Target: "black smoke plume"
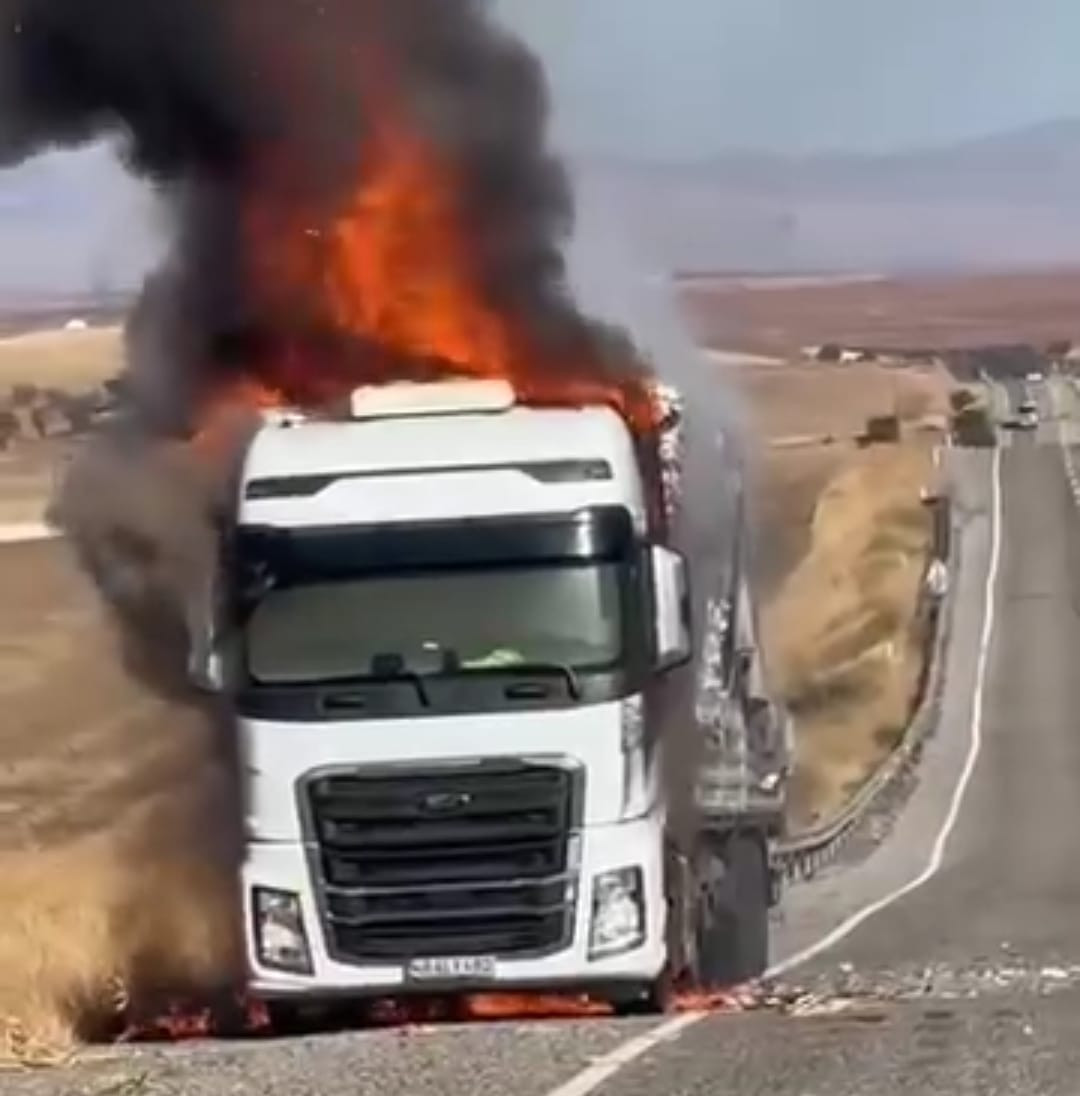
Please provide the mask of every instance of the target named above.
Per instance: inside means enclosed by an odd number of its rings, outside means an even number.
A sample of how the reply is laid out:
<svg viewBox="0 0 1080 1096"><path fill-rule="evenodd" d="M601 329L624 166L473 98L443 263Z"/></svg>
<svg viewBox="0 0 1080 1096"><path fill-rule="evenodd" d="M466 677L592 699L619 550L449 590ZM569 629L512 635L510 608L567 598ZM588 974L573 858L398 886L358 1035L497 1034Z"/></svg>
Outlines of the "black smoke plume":
<svg viewBox="0 0 1080 1096"><path fill-rule="evenodd" d="M363 176L368 134L386 105L384 72L391 75L397 108L459 177L461 214L481 291L495 309L520 321L551 362L590 359L602 372L610 360L598 331L579 316L564 290L561 245L571 221L570 197L562 170L544 149L546 102L541 71L528 51L493 25L478 0L87 0L0 0L0 163L11 163L47 146L77 144L106 132L120 134L130 169L157 185L173 204L176 232L174 253L154 287L167 331L167 352L130 362L147 411L182 430L201 385L235 369L250 371L275 360L282 345L330 345L341 357L361 350L335 343L313 302L295 299L287 313L269 311L254 289L249 250L238 234L253 194L272 208L312 210L314 221L330 221ZM304 387L294 376L284 387Z"/></svg>
<svg viewBox="0 0 1080 1096"><path fill-rule="evenodd" d="M249 216L257 208L263 238L320 230L338 219L379 159L378 139L388 108L452 173L459 234L468 241L471 290L522 337L530 359L549 371L572 370L571 379L621 384L638 375L626 340L582 318L564 286L562 244L571 227L571 204L563 171L544 149L545 91L539 66L524 48L493 25L481 0L0 0L0 168L52 147L113 138L130 170L158 191L171 213L171 244L164 265L145 282L126 329L126 413L118 425L90 441L74 461L53 504L53 514L115 618L128 668L146 688L192 710L196 719L173 719L163 734L202 733L170 790L182 833L168 842L153 841L143 859L161 877L171 848L220 868L199 896L211 934L214 908L240 909L233 891L243 841L235 728L229 708L192 690L190 670L199 663L222 526L227 523L239 457L254 422L238 420L224 449L205 447L207 399L240 379L252 379L303 405L331 397L326 384L456 371L447 362L408 360L331 322L316 266L308 284L267 285L266 257L252 253ZM149 959L136 954L133 1000L156 1000L162 971L155 947ZM186 888L189 875L173 866L172 887ZM138 904L152 906L159 897L139 891Z"/></svg>
<svg viewBox="0 0 1080 1096"><path fill-rule="evenodd" d="M148 280L128 325L127 385L133 414L121 434L103 439L76 465L54 508L85 564L139 645L165 649L178 673L188 653L168 638L181 634L194 574L211 560L215 521L227 492L227 474L208 487L201 482L195 453L162 456L153 449L166 438L191 435L202 397L236 375L252 376L303 403L324 391L304 369L281 370L280 362L315 361L332 376L364 375L380 351L328 322L316 284L269 308L242 225L254 197L271 213L305 210L317 226L334 221L363 178L390 84L394 109L455 173L461 225L470 243L471 276L482 299L524 333L535 356L555 371L565 362L601 381L636 373L625 343L582 317L566 292L561 247L571 227L571 200L562 169L545 148L546 99L542 72L528 50L494 25L479 0L0 0L0 164L13 164L47 147L76 145L105 135L118 137L127 166L161 193L172 211L173 244L165 266ZM428 375L446 363L390 361L381 370Z"/></svg>

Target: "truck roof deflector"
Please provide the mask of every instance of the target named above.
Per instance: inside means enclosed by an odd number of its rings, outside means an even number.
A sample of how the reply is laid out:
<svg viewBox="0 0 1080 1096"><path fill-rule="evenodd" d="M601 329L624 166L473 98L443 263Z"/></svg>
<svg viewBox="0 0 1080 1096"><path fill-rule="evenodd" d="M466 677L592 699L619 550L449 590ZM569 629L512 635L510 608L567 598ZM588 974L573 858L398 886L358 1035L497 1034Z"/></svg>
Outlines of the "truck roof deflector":
<svg viewBox="0 0 1080 1096"><path fill-rule="evenodd" d="M351 398L351 416L355 419L365 419L487 412L492 413L509 411L516 403L515 391L508 381L501 379L477 380L464 379L433 383L421 383L404 382L387 385L359 387L353 391Z"/></svg>

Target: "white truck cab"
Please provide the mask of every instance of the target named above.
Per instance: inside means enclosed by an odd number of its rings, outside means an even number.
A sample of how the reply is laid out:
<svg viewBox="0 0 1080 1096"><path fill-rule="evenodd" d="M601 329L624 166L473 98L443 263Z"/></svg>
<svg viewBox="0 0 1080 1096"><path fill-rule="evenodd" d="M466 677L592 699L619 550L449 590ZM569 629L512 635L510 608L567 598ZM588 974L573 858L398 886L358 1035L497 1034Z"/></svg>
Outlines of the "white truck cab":
<svg viewBox="0 0 1080 1096"><path fill-rule="evenodd" d="M627 1007L660 1005L678 975L735 981L764 967L770 885L767 842L779 823L789 744L776 721L757 730L768 772L754 766L747 740L754 718L721 726L739 694L718 647L745 616L721 597L693 599L686 559L659 536L649 497L662 486L621 417L609 407L521 407L505 382L454 381L358 390L344 422L279 414L256 434L244 461L234 519L225 538L207 674L230 694L238 723L244 772L247 845L242 879L250 989L273 1007L339 997L530 988L590 991ZM700 830L715 832L704 860L700 835L673 839L671 757L698 740L742 780ZM706 670L731 704L711 708L712 739L694 714ZM775 715L767 700L746 710Z"/></svg>

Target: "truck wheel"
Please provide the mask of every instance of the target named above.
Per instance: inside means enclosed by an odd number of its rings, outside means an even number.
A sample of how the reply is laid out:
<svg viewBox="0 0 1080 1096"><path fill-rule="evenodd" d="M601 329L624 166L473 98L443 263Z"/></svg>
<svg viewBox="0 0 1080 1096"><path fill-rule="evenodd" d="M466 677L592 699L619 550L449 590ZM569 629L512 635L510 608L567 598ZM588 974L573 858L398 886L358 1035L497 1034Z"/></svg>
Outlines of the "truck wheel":
<svg viewBox="0 0 1080 1096"><path fill-rule="evenodd" d="M298 1002L280 999L265 1001L263 1003L268 1015L272 1035L278 1037L299 1035L312 1027L312 1012Z"/></svg>
<svg viewBox="0 0 1080 1096"><path fill-rule="evenodd" d="M639 992L611 1001L616 1015L621 1017L632 1016L660 1015L671 1011L674 1004L675 989L673 979L666 969L654 981L642 986Z"/></svg>
<svg viewBox="0 0 1080 1096"><path fill-rule="evenodd" d="M758 835L736 833L729 838L724 848L713 853L719 856L723 864L722 878L705 886L699 911L698 948L698 979L704 988L712 989L737 985L760 976L768 967L768 937L771 884L764 843Z"/></svg>

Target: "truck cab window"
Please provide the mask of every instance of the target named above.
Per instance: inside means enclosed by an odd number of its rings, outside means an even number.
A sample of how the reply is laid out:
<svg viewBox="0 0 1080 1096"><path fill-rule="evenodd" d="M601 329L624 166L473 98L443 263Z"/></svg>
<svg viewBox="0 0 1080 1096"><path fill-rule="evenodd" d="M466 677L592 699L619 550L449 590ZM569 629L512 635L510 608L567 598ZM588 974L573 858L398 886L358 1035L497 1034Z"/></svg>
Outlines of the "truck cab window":
<svg viewBox="0 0 1080 1096"><path fill-rule="evenodd" d="M550 664L584 670L609 667L621 658L623 625L618 564L575 562L530 566L375 574L338 580L295 584L268 592L253 611L247 626L247 658L250 675L262 684L309 684L360 677L382 677L388 664L407 674L465 673L524 665Z"/></svg>

